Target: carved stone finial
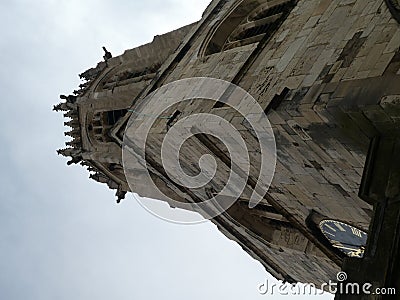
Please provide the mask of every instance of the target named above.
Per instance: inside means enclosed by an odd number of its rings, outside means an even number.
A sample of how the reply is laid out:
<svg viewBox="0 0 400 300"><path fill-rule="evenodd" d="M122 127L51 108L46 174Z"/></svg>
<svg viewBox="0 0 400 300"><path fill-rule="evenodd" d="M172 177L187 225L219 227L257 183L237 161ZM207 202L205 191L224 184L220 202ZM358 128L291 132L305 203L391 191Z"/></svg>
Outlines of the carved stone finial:
<svg viewBox="0 0 400 300"><path fill-rule="evenodd" d="M68 111L68 112L64 114L64 118L65 117L73 118L78 116L77 112L73 110L72 110Z"/></svg>
<svg viewBox="0 0 400 300"><path fill-rule="evenodd" d="M82 89L84 89L89 86L89 82L85 82L81 84L79 84L79 87Z"/></svg>
<svg viewBox="0 0 400 300"><path fill-rule="evenodd" d="M77 157L73 157L69 162L68 160L67 165L70 165L79 163L82 159L82 157L80 156L75 156Z"/></svg>
<svg viewBox="0 0 400 300"><path fill-rule="evenodd" d="M64 132L64 136L69 136L75 139L80 140L80 134L79 130L74 129L70 131Z"/></svg>
<svg viewBox="0 0 400 300"><path fill-rule="evenodd" d="M57 150L57 154L60 155L62 155L66 157L72 157L79 156L81 155L81 151L77 149L71 148L63 148L65 149L61 149Z"/></svg>
<svg viewBox="0 0 400 300"><path fill-rule="evenodd" d="M65 104L67 103L60 103L58 104L53 106L53 111L67 111L69 109L67 105Z"/></svg>
<svg viewBox="0 0 400 300"><path fill-rule="evenodd" d="M64 148L66 149L61 149L57 150L57 154L60 155L64 156L68 157L66 156L71 156L71 152L72 154L71 150L73 149L69 148Z"/></svg>
<svg viewBox="0 0 400 300"><path fill-rule="evenodd" d="M98 182L103 183L108 183L109 179L108 177L101 173L97 172L94 174L90 174L89 177L90 178Z"/></svg>
<svg viewBox="0 0 400 300"><path fill-rule="evenodd" d="M121 201L121 200L125 199L125 198L127 191L122 190L122 188L123 187L119 186L116 193L117 200L116 201L118 205Z"/></svg>
<svg viewBox="0 0 400 300"><path fill-rule="evenodd" d="M73 119L67 122L64 122L64 126L74 127L78 127L79 126L79 122L76 121L78 120Z"/></svg>
<svg viewBox="0 0 400 300"><path fill-rule="evenodd" d="M58 96L60 97L60 99L66 100L67 103L75 103L77 99L77 96L73 95L67 95L69 96L63 95Z"/></svg>
<svg viewBox="0 0 400 300"><path fill-rule="evenodd" d="M104 50L105 54L103 57L105 61L106 61L112 58L112 54L108 51L107 50L103 45L102 49Z"/></svg>
<svg viewBox="0 0 400 300"><path fill-rule="evenodd" d="M91 179L96 180L94 181L99 181L99 174L97 173L93 173L95 174L90 174L89 177Z"/></svg>
<svg viewBox="0 0 400 300"><path fill-rule="evenodd" d="M79 145L80 139L75 138L71 141L66 142L66 145L74 148L79 148Z"/></svg>

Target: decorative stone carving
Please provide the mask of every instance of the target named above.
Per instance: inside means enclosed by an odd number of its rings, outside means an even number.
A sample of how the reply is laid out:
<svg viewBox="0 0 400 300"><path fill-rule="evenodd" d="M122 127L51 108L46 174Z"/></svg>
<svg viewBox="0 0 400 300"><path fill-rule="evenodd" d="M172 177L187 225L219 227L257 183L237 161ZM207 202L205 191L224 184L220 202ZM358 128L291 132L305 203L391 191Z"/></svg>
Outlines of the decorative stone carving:
<svg viewBox="0 0 400 300"><path fill-rule="evenodd" d="M117 200L115 201L119 204L121 201L121 200L125 199L125 198L127 191L122 190L122 188L123 187L119 186L116 193Z"/></svg>
<svg viewBox="0 0 400 300"><path fill-rule="evenodd" d="M204 55L208 55L242 46L262 41L265 36L271 36L279 28L279 24L286 18L296 2L291 0L273 1L260 1L246 0L234 10L230 14L220 25L207 44Z"/></svg>
<svg viewBox="0 0 400 300"><path fill-rule="evenodd" d="M53 111L68 111L69 109L69 108L66 103L59 103L58 105L54 105L53 107Z"/></svg>
<svg viewBox="0 0 400 300"><path fill-rule="evenodd" d="M104 62L99 62L95 68L91 68L80 74L79 77L88 81L94 80L106 67L106 63Z"/></svg>
<svg viewBox="0 0 400 300"><path fill-rule="evenodd" d="M212 220L222 232L237 242L251 255L262 263L271 274L281 280L321 283L334 278L343 259L306 223L309 212L314 209L330 218L353 223L355 227L367 230L373 208L357 196L370 139L389 124L399 126L399 42L394 22L386 9L379 22L371 22L371 18L379 18L378 5L372 0L365 0L370 10L356 1L316 1L261 0L221 1L212 5L197 29L187 36L157 38L154 43L129 50L122 55L80 74L91 84L84 84L73 94L80 95L86 91L85 97L77 97L76 103L62 103L54 108L63 111L74 120L66 123L83 135L68 144L76 148L59 150L59 154L72 157L68 164L79 162L94 173L91 177L116 190L119 202L128 188L126 176L121 169L121 147L127 119L106 113L124 108L136 113L138 104L146 109L145 121L153 116L157 108L142 101L147 94L161 86L178 79L201 76L225 79L236 83L253 95L268 115L277 141L278 160L273 184L262 206L246 210L238 204L220 218ZM166 125L174 125L173 120L159 119L148 140L146 162L153 179L165 194L180 201L200 200L215 193L212 189L183 190L164 175L159 152ZM212 103L200 99L178 107L184 117L197 113L211 113L229 119L250 146L254 144L254 133L244 117L227 107L214 107ZM228 167L231 163L222 144L216 139L206 143L195 138L182 153L182 164L190 174L197 174L199 148L218 155L219 167ZM257 178L260 155L259 151L249 151L250 162L249 191ZM142 188L141 169L132 164L128 166L138 179L132 191ZM150 76L149 67L164 63L153 80L142 76L141 71ZM385 0L395 17L399 14L399 0ZM299 4L285 20L286 15L295 3ZM166 60L181 42L181 46L171 58ZM240 201L248 206L245 193ZM264 33L264 25L272 25ZM220 52L218 55L203 56ZM76 104L79 108L69 108Z"/></svg>
<svg viewBox="0 0 400 300"><path fill-rule="evenodd" d="M69 96L63 95L58 96L61 97L59 98L67 101L67 103L75 103L77 99L77 96L73 95L67 95Z"/></svg>
<svg viewBox="0 0 400 300"><path fill-rule="evenodd" d="M103 57L105 61L106 61L112 58L112 54L108 51L106 51L108 50L104 47L101 48L103 49L105 53Z"/></svg>

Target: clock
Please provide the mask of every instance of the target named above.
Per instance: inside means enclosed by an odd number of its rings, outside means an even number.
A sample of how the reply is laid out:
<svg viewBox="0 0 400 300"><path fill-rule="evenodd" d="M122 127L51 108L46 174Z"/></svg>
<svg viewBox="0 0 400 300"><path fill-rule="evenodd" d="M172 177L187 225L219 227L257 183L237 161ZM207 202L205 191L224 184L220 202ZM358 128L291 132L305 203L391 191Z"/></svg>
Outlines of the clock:
<svg viewBox="0 0 400 300"><path fill-rule="evenodd" d="M400 0L386 0L386 3L390 11L395 19L400 23Z"/></svg>
<svg viewBox="0 0 400 300"><path fill-rule="evenodd" d="M323 220L319 223L319 227L321 231L325 237L332 245L334 247L349 257L361 258L364 256L364 252L367 240L367 233L362 230L351 225L346 223L335 220L328 220Z"/></svg>

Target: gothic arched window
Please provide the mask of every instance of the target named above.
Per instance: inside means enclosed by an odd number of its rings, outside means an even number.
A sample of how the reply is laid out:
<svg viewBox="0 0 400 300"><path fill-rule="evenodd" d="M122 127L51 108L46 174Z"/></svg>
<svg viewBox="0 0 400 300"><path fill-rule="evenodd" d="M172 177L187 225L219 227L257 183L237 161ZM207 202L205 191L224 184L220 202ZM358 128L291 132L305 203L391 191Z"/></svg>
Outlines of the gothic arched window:
<svg viewBox="0 0 400 300"><path fill-rule="evenodd" d="M205 56L242 46L258 42L273 35L289 14L297 2L296 0L243 0L225 17L212 34L211 38L207 41L203 53Z"/></svg>

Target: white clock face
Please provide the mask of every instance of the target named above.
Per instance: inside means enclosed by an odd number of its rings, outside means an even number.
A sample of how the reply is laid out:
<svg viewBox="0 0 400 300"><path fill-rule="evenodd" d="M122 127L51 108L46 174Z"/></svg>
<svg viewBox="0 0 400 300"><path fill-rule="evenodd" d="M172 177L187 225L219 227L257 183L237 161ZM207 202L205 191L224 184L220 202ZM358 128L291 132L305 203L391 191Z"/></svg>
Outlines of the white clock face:
<svg viewBox="0 0 400 300"><path fill-rule="evenodd" d="M334 220L322 220L319 225L320 230L332 245L332 246L336 248L345 254L350 257L362 258L364 256L364 252L367 240L367 233L349 224Z"/></svg>

